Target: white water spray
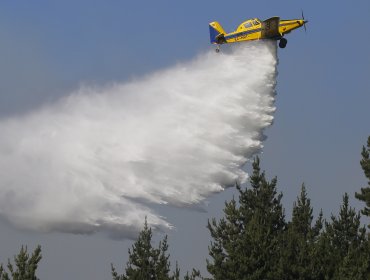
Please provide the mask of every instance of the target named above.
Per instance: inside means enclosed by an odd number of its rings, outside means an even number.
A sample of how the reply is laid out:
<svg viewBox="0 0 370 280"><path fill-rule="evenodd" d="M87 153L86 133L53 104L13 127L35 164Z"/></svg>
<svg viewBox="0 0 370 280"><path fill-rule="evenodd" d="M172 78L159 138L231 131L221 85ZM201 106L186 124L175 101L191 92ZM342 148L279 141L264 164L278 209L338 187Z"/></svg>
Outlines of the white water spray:
<svg viewBox="0 0 370 280"><path fill-rule="evenodd" d="M164 218L156 214L147 204L170 204L180 206L196 204L212 193L221 191L238 180L244 181L247 175L240 167L261 148L262 132L273 120L277 57L275 42L258 42L236 45L230 51L219 54L210 51L189 62L152 74L137 81L100 88L83 88L58 102L23 116L0 120L0 215L19 227L41 231L59 231L77 233L87 233L102 231L120 237L130 237L140 229L146 216L150 225L155 228L167 228L172 226Z"/></svg>

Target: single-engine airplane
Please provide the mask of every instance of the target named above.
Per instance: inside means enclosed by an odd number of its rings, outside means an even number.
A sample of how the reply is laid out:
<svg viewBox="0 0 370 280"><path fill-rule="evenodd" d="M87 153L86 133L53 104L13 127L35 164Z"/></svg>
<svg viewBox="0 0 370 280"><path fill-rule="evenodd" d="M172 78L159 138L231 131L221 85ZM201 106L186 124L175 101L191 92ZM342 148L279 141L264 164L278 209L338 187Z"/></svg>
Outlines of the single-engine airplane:
<svg viewBox="0 0 370 280"><path fill-rule="evenodd" d="M293 30L303 26L306 31L306 21L302 12L302 19L281 20L280 17L272 17L263 21L257 18L247 20L240 24L234 32L226 33L219 23L215 21L209 24L210 38L211 43L217 45L216 52L219 52L221 44L233 43L238 42L266 39L279 40L279 48L285 48L287 44L287 39L284 38L284 35L289 33Z"/></svg>

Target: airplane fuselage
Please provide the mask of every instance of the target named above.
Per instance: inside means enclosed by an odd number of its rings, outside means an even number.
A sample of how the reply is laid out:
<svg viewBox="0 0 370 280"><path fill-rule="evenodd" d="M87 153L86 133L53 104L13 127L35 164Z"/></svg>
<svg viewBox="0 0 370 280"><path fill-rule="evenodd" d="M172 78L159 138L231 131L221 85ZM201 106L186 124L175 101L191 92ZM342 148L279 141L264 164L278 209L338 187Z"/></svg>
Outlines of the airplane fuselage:
<svg viewBox="0 0 370 280"><path fill-rule="evenodd" d="M223 36L225 40L218 43L230 43L246 41L264 39L274 39L278 40L282 38L285 34L289 33L293 30L298 28L304 25L304 20L299 19L287 20L280 20L278 28L278 34L273 34L273 36L269 36L265 34L264 35L262 23L259 19L251 19L246 21L239 25L237 29L233 32L228 33Z"/></svg>

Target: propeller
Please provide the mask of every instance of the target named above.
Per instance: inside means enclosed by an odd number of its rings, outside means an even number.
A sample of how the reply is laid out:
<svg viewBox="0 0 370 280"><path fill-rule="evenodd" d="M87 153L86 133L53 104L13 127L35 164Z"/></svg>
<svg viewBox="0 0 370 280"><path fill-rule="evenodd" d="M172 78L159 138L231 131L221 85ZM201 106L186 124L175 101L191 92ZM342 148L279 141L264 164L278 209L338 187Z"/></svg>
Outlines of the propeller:
<svg viewBox="0 0 370 280"><path fill-rule="evenodd" d="M309 22L305 20L303 10L302 8L301 12L303 23L304 28L305 32L307 32L306 25L307 22Z"/></svg>

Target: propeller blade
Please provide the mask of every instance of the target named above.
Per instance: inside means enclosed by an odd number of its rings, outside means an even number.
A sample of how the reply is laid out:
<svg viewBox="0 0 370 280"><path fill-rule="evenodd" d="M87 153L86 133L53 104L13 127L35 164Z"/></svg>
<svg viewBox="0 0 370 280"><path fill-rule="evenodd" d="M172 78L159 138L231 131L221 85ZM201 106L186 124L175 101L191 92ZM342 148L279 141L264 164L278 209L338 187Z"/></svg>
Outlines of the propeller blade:
<svg viewBox="0 0 370 280"><path fill-rule="evenodd" d="M304 16L303 9L301 9L301 14L303 22L303 26L304 26L305 33L307 33L306 24L308 21L305 20Z"/></svg>

